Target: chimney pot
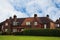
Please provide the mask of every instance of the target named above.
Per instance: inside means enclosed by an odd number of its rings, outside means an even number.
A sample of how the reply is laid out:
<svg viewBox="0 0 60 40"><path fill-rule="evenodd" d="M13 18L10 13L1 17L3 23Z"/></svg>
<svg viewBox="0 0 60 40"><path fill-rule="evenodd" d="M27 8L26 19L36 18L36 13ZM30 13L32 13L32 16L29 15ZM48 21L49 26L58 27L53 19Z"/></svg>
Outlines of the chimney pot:
<svg viewBox="0 0 60 40"><path fill-rule="evenodd" d="M14 19L17 18L16 14L15 16L14 14Z"/></svg>
<svg viewBox="0 0 60 40"><path fill-rule="evenodd" d="M49 17L49 15L45 16L48 17Z"/></svg>
<svg viewBox="0 0 60 40"><path fill-rule="evenodd" d="M12 17L8 18L11 19L12 19Z"/></svg>
<svg viewBox="0 0 60 40"><path fill-rule="evenodd" d="M34 17L37 17L37 14L34 14Z"/></svg>

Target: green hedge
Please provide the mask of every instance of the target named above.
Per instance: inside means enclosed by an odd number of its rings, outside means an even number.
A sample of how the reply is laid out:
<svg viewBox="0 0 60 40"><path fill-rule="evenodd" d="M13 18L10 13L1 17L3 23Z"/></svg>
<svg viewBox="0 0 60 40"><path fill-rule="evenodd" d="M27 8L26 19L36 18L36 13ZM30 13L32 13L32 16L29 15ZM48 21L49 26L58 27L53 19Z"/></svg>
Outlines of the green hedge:
<svg viewBox="0 0 60 40"><path fill-rule="evenodd" d="M11 34L15 35L26 35L37 36L60 36L60 29L27 29L29 30L25 30L22 32L17 32ZM5 32L5 34L6 34L6 33Z"/></svg>
<svg viewBox="0 0 60 40"><path fill-rule="evenodd" d="M42 29L36 30L30 29L32 30L25 30L23 33L23 35L30 35L41 36L60 36L60 30L54 29Z"/></svg>

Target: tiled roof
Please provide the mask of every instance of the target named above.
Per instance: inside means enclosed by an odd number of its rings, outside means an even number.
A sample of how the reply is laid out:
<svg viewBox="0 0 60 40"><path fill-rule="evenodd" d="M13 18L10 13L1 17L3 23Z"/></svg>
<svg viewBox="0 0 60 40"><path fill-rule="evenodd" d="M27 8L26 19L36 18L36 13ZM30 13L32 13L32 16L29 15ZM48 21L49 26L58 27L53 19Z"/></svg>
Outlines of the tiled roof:
<svg viewBox="0 0 60 40"><path fill-rule="evenodd" d="M60 23L60 20L56 20L55 24L56 22L57 24Z"/></svg>
<svg viewBox="0 0 60 40"><path fill-rule="evenodd" d="M46 23L52 22L54 21L49 18L45 17L40 17L41 22L45 24Z"/></svg>
<svg viewBox="0 0 60 40"><path fill-rule="evenodd" d="M45 23L53 22L50 18L44 17L37 17L38 20L36 20L40 23L46 24ZM17 18L17 23L18 21L21 25L23 23L26 18ZM30 20L34 18L35 17L31 17L29 18ZM8 20L4 20L6 21L2 22L2 24L6 22ZM12 18L12 23L14 21ZM28 18L27 17L27 19L28 19Z"/></svg>
<svg viewBox="0 0 60 40"><path fill-rule="evenodd" d="M19 18L18 17L17 22L21 22L19 23L22 24L22 22L26 19L24 18Z"/></svg>

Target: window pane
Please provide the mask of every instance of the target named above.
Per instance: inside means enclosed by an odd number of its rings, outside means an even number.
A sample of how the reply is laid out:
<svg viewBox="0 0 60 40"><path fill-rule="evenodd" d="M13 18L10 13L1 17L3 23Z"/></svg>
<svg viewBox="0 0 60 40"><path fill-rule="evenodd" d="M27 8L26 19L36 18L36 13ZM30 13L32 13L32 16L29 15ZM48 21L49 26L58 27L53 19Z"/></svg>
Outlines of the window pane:
<svg viewBox="0 0 60 40"><path fill-rule="evenodd" d="M16 26L18 25L18 22L13 22L13 25Z"/></svg>
<svg viewBox="0 0 60 40"><path fill-rule="evenodd" d="M46 24L44 24L44 29L46 29Z"/></svg>
<svg viewBox="0 0 60 40"><path fill-rule="evenodd" d="M5 29L5 32L9 31L7 30L9 29Z"/></svg>
<svg viewBox="0 0 60 40"><path fill-rule="evenodd" d="M13 22L14 27L16 24L16 22Z"/></svg>
<svg viewBox="0 0 60 40"><path fill-rule="evenodd" d="M57 24L57 27L59 27L59 24Z"/></svg>
<svg viewBox="0 0 60 40"><path fill-rule="evenodd" d="M8 23L5 23L5 26L8 26Z"/></svg>
<svg viewBox="0 0 60 40"><path fill-rule="evenodd" d="M30 25L30 22L26 22L26 25Z"/></svg>
<svg viewBox="0 0 60 40"><path fill-rule="evenodd" d="M37 22L34 22L34 25L37 25Z"/></svg>
<svg viewBox="0 0 60 40"><path fill-rule="evenodd" d="M25 31L23 30L25 29L21 29L21 32Z"/></svg>
<svg viewBox="0 0 60 40"><path fill-rule="evenodd" d="M13 29L13 32L17 32L17 29Z"/></svg>

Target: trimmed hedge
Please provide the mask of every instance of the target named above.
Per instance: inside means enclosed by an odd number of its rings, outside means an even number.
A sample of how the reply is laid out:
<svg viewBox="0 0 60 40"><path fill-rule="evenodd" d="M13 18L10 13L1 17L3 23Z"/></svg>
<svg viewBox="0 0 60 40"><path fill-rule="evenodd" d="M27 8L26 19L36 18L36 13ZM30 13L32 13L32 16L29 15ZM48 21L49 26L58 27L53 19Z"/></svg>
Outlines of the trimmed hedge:
<svg viewBox="0 0 60 40"><path fill-rule="evenodd" d="M40 36L60 36L60 30L54 29L42 29L36 30L30 29L32 30L25 30L23 33L23 35L29 35Z"/></svg>
<svg viewBox="0 0 60 40"><path fill-rule="evenodd" d="M26 30L22 31L24 32L20 32L10 33L13 35L24 35L37 36L60 36L60 29L30 29ZM4 33L2 34L6 34L8 33Z"/></svg>

